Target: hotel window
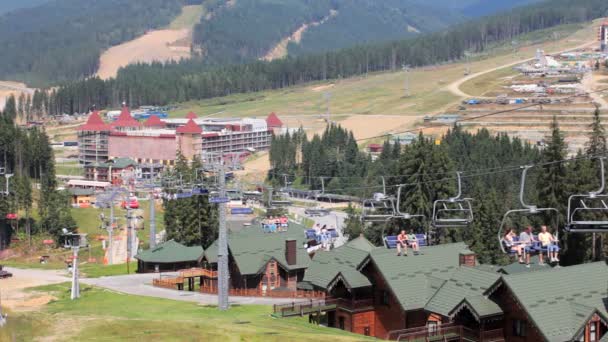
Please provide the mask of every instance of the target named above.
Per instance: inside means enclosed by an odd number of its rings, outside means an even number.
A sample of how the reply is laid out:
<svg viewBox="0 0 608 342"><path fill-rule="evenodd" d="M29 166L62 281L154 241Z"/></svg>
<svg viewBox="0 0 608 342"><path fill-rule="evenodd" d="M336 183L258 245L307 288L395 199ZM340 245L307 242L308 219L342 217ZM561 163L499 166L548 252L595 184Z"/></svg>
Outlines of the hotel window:
<svg viewBox="0 0 608 342"><path fill-rule="evenodd" d="M522 320L514 320L513 323L513 336L524 337L526 336L526 322Z"/></svg>
<svg viewBox="0 0 608 342"><path fill-rule="evenodd" d="M382 291L381 294L381 301L383 305L389 306L390 304L389 295L388 291Z"/></svg>

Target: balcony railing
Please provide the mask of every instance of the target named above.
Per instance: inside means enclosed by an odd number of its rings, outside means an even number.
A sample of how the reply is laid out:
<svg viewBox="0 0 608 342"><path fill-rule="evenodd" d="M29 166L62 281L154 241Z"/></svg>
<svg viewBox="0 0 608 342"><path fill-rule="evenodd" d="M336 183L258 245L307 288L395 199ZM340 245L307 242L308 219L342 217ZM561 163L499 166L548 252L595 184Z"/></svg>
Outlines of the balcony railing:
<svg viewBox="0 0 608 342"><path fill-rule="evenodd" d="M447 341L454 340L470 342L500 342L505 341L503 329L498 329L479 332L460 325L456 325L450 323L432 327L426 326L389 332L387 336L387 340L408 341L433 341L438 340Z"/></svg>

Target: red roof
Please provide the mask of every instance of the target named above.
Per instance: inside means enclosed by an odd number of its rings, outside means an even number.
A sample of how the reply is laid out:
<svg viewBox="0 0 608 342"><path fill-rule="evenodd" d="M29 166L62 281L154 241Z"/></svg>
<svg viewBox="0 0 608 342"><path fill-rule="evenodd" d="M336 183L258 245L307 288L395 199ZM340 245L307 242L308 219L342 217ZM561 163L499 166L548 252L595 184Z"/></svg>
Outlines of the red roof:
<svg viewBox="0 0 608 342"><path fill-rule="evenodd" d="M117 120L110 124L114 127L139 127L140 123L131 116L129 109L126 105L122 109L121 113L117 119Z"/></svg>
<svg viewBox="0 0 608 342"><path fill-rule="evenodd" d="M111 129L110 125L105 124L100 116L98 111L94 111L89 117L86 123L78 128L79 131L110 131Z"/></svg>
<svg viewBox="0 0 608 342"><path fill-rule="evenodd" d="M178 127L176 130L176 133L189 134L200 134L202 133L202 129L195 123L193 119L189 119L189 120L186 125Z"/></svg>
<svg viewBox="0 0 608 342"><path fill-rule="evenodd" d="M162 121L161 121L159 117L155 115L152 115L142 124L146 127L165 127L166 125L166 123Z"/></svg>
<svg viewBox="0 0 608 342"><path fill-rule="evenodd" d="M195 113L191 111L192 112L190 112L186 115L186 119L197 119L198 117Z"/></svg>
<svg viewBox="0 0 608 342"><path fill-rule="evenodd" d="M272 112L267 118L266 120L268 127L275 128L275 127L279 127L279 128L283 126L283 122L280 120L276 114L277 113Z"/></svg>

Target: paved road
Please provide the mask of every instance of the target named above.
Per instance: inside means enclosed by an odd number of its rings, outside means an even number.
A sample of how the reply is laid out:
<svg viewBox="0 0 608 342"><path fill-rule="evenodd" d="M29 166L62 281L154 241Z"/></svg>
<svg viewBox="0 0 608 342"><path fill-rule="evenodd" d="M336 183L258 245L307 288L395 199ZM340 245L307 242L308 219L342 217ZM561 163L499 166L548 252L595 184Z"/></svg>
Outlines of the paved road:
<svg viewBox="0 0 608 342"><path fill-rule="evenodd" d="M199 303L205 305L217 305L217 295L202 294L197 292L180 291L154 287L151 285L152 279L160 277L158 274L134 274L132 275L116 276L86 279L81 279L82 283L101 287L119 292L128 294L152 297ZM249 304L264 305L291 303L294 300L288 299L265 298L257 297L239 297L234 296L230 297L230 304L238 304L245 305ZM173 273L163 273L163 276L177 275Z"/></svg>

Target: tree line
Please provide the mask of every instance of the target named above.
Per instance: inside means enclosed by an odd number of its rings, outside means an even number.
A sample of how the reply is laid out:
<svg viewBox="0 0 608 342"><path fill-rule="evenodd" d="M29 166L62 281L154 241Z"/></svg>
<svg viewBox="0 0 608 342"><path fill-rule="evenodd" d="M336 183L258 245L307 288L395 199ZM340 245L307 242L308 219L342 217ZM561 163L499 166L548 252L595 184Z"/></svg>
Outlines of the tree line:
<svg viewBox="0 0 608 342"><path fill-rule="evenodd" d="M18 109L14 100L7 102L5 109L0 115L0 167L4 173L15 175L9 179L9 188L6 189L4 175L0 175L0 189L3 193L0 197L0 236L3 241L2 245L6 246L11 237L15 234L21 238L25 237L30 238L32 234L46 234L54 237L59 244L63 227L73 232L76 228L76 224L71 215L70 208L70 196L68 192L57 190L57 182L55 176L55 168L53 151L46 133L38 128L26 129L15 126L14 119L18 114ZM17 221L7 219L7 214L17 213L19 217ZM33 219L33 211L37 210L37 220Z"/></svg>
<svg viewBox="0 0 608 342"><path fill-rule="evenodd" d="M169 103L203 99L239 93L257 92L262 90L283 88L308 82L362 75L372 72L400 69L402 65L417 67L453 61L463 58L465 52L482 52L499 42L509 42L523 34L564 24L585 22L603 16L608 9L608 3L602 0L556 0L511 10L506 13L478 19L455 26L445 31L421 35L415 38L385 43L363 45L319 54L290 57L270 62L257 61L248 63L225 65L209 65L198 59L183 60L178 62L143 64L133 64L121 69L116 78L105 81L96 78L66 83L50 92L51 114L84 112L94 105L99 108L116 107L125 100L133 106L146 105L165 105Z"/></svg>
<svg viewBox="0 0 608 342"><path fill-rule="evenodd" d="M384 176L388 196L397 197L397 185L403 185L400 202L400 212L425 215L425 220L392 220L386 225L378 223L366 228L360 219L361 212L353 207L348 208L349 216L345 224L345 231L352 239L361 233L378 245L382 244L383 235L396 234L402 227L423 232L430 228L433 202L439 199L445 199L456 195L456 171L463 171L463 197L473 197L474 222L466 228L449 228L438 231L435 242L447 242L466 241L478 255L481 262L497 264L505 263L509 260L500 250L497 237L503 215L508 210L521 207L518 199L521 173L518 166L536 164L530 171L526 183L526 201L542 207L557 208L561 214L547 214L516 218L508 222L508 226L519 230L530 224L536 227L544 224L560 232L561 245L564 250L563 264L569 265L602 258L608 250L608 241L604 240L604 234L569 233L564 230L566 206L570 195L588 192L598 188L600 182L598 156L607 156L606 135L600 121L599 111L595 111L588 144L570 161L560 162L568 159L567 144L555 118L551 125L551 134L545 147L541 149L505 134L492 135L485 128L471 134L457 126L447 132L439 142L421 135L411 144L406 146L385 142L377 159L373 161L362 152L350 132L331 124L322 136L316 136L309 141L300 133L275 137L271 148L269 180L281 184L285 175L290 175L294 187L319 190L321 177L326 185L326 193L347 194L365 199L383 190L382 181Z"/></svg>

